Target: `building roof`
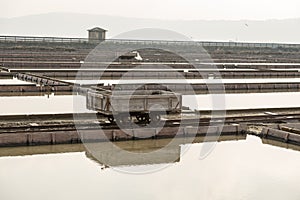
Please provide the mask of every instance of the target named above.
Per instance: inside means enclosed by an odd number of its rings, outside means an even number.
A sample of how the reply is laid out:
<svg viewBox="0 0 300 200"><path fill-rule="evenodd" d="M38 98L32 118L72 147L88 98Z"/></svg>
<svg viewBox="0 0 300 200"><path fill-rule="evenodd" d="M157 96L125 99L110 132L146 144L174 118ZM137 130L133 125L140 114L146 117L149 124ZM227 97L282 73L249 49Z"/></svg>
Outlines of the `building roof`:
<svg viewBox="0 0 300 200"><path fill-rule="evenodd" d="M107 32L107 30L97 27L93 28L87 31L91 31L102 32Z"/></svg>

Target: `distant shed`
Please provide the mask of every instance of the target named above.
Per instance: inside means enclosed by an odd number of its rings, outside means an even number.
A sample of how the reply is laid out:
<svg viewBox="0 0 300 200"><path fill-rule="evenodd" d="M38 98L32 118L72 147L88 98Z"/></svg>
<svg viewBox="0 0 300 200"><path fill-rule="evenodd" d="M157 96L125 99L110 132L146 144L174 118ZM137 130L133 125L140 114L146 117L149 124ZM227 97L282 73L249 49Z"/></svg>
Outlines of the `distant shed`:
<svg viewBox="0 0 300 200"><path fill-rule="evenodd" d="M100 42L106 39L106 34L107 30L97 27L94 28L89 30L88 31L89 35L88 40L89 38L89 42Z"/></svg>

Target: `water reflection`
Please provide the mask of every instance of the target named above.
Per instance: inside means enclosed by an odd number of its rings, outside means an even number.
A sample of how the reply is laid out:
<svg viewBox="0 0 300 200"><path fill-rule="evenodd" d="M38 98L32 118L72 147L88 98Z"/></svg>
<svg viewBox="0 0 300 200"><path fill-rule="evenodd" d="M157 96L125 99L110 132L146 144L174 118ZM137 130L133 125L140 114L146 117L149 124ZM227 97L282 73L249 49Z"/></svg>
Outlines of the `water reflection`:
<svg viewBox="0 0 300 200"><path fill-rule="evenodd" d="M299 187L300 181L300 152L262 144L260 138L249 136L245 139L231 140L219 142L212 154L203 160L199 160L199 152L203 144L199 143L180 145L180 151L189 147L188 152L180 157L180 162L174 163L169 167L155 173L139 175L130 175L117 172L111 168L101 169L102 165L87 158L82 145L66 145L51 147L47 146L41 147L35 147L1 148L0 166L0 181L1 189L0 198L12 200L27 199L35 200L44 199L54 199L58 200L69 199L77 200L87 199L91 200L97 199L192 199L227 200L250 199L264 200L266 199L279 200L283 199L296 200L300 199ZM138 169L148 167L146 165L125 166L126 167ZM132 141L131 145L143 146L143 141ZM31 155L40 153L43 155Z"/></svg>
<svg viewBox="0 0 300 200"><path fill-rule="evenodd" d="M97 151L105 163L110 163L110 166L125 166L154 164L169 163L174 160L179 161L180 159L180 146L182 145L189 144L190 139L189 141L184 138L174 138L175 142L157 157L146 157L142 160L137 160L135 159L122 157L119 151L114 148L113 149L109 143L100 142L102 143L88 143L97 148L96 152ZM0 148L0 157L23 156L35 155L42 154L56 154L78 152L84 152L87 157L97 162L102 165L102 163L98 160L87 150L83 144L65 144L61 145L52 145L36 146L14 147L7 147ZM127 141L113 142L115 146L125 151L136 153L147 153L155 151L164 148L173 140L169 138L164 139L146 140L131 140ZM218 140L218 142L227 141L232 141L245 140L247 135L227 135L225 136L221 136ZM196 137L192 143L203 143L205 138L203 137ZM213 138L210 139L213 141Z"/></svg>

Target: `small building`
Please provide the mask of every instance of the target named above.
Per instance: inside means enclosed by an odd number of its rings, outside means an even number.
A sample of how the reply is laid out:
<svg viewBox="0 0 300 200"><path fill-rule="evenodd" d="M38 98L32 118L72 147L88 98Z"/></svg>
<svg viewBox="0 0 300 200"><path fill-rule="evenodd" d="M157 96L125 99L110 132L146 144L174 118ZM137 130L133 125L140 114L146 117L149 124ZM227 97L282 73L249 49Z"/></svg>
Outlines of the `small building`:
<svg viewBox="0 0 300 200"><path fill-rule="evenodd" d="M89 30L88 29L89 37L88 35L89 42L100 42L106 39L106 34L107 30L97 27L94 28Z"/></svg>

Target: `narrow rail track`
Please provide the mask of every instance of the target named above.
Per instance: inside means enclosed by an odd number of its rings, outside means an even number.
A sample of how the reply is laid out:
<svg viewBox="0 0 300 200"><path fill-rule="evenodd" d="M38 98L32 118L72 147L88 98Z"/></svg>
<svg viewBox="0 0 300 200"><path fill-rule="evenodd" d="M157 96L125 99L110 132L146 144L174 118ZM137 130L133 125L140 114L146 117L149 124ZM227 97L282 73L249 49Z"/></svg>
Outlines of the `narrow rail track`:
<svg viewBox="0 0 300 200"><path fill-rule="evenodd" d="M223 118L219 116L213 118L206 114L197 118L189 116L180 120L175 116L171 116L175 119L162 118L161 124L157 124L154 126L136 122L139 128L134 128L130 126L125 126L120 129L116 123L108 123L103 116L91 117L94 114L82 114L82 119L77 119L75 126L74 120L71 114L59 115L50 115L28 116L21 120L19 119L25 116L15 116L1 117L0 122L0 146L11 146L34 145L52 144L73 143L80 143L82 139L86 142L91 142L112 140L113 141L123 140L159 138L172 138L176 136L183 137L204 136L215 136L221 133L221 135L237 135L246 133L248 125L256 124L265 125L279 123L299 123L300 119L300 112L296 113L289 113L273 114L267 113L245 114L241 113L237 116L236 114ZM100 126L102 131L99 131Z"/></svg>
<svg viewBox="0 0 300 200"><path fill-rule="evenodd" d="M108 130L119 129L118 125L114 123L109 123L103 115L98 115L96 120L95 118L95 114L82 114L73 120L73 114L63 114L59 115L38 115L16 116L0 117L0 123L3 123L0 127L0 134L7 133L45 131L73 130L80 129L95 129L99 128ZM238 116L212 117L208 115L198 118L190 117L183 117L180 120L178 115L166 116L170 119L163 117L161 123L155 126L173 127L198 126L203 126L227 124L232 124L251 123L255 124L262 123L266 124L271 123L277 123L300 122L300 113L278 114L272 114L274 115L263 113L259 114L241 114L242 115ZM145 127L147 128L146 124L132 121L142 128ZM125 126L121 128L131 128L131 126ZM74 120L77 122L75 126ZM148 127L152 127L148 125Z"/></svg>

